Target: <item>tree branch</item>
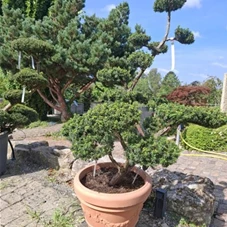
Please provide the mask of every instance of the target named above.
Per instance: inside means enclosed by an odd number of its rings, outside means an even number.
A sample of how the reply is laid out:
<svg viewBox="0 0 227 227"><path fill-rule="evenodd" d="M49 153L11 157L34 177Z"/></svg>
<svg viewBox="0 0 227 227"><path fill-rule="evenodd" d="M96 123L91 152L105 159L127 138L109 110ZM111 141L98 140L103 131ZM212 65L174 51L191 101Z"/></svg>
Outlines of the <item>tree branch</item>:
<svg viewBox="0 0 227 227"><path fill-rule="evenodd" d="M61 111L61 109L56 105L55 105L49 100L48 99L41 91L42 90L37 89L38 94L39 94L44 101L45 102L51 107L59 111Z"/></svg>
<svg viewBox="0 0 227 227"><path fill-rule="evenodd" d="M73 81L74 78L70 78L72 79L69 79L62 89L61 92L63 95L65 91Z"/></svg>
<svg viewBox="0 0 227 227"><path fill-rule="evenodd" d="M172 128L169 126L167 127L166 127L160 130L156 133L154 135L155 139L156 138L164 134L170 130Z"/></svg>
<svg viewBox="0 0 227 227"><path fill-rule="evenodd" d="M128 91L132 91L135 87L139 80L143 74L145 70L146 69L141 69L141 71L138 76L134 79L132 86L128 89Z"/></svg>
<svg viewBox="0 0 227 227"><path fill-rule="evenodd" d="M145 135L141 126L139 125L141 124L136 124L136 127L139 133L143 138Z"/></svg>
<svg viewBox="0 0 227 227"><path fill-rule="evenodd" d="M52 97L55 101L57 103L58 103L58 99L56 97L53 93L53 91L56 95L58 93L55 91L53 90L55 89L49 88L50 93Z"/></svg>
<svg viewBox="0 0 227 227"><path fill-rule="evenodd" d="M114 165L118 170L119 173L121 171L121 167L119 163L114 159L112 153L111 153L107 156L109 156L109 158Z"/></svg>
<svg viewBox="0 0 227 227"><path fill-rule="evenodd" d="M90 88L92 84L96 81L96 77L93 78L93 79L86 84L81 87L79 91L77 91L75 95L69 100L69 103L73 102L74 99L78 97L79 97L79 95L83 93L85 91Z"/></svg>
<svg viewBox="0 0 227 227"><path fill-rule="evenodd" d="M157 48L160 50L160 47L161 49L167 40L169 34L170 28L171 17L171 13L172 12L168 11L167 20L166 32L164 38L163 39L159 44Z"/></svg>

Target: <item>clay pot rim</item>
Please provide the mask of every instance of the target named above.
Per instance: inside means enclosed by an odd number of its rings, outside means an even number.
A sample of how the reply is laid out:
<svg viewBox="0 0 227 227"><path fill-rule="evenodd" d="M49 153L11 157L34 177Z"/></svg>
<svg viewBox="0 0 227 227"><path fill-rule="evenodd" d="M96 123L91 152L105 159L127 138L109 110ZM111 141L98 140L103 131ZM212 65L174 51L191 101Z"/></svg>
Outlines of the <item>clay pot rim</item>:
<svg viewBox="0 0 227 227"><path fill-rule="evenodd" d="M94 165L90 165L80 170L77 174L74 179L74 189L76 193L76 195L80 197L83 201L88 201L87 198L91 198L88 200L96 200L97 197L101 199L97 202L100 206L104 206L106 202L107 203L111 203L111 201L118 206L121 204L123 205L124 204L123 200L127 199L132 199L135 201L133 202L128 204L128 206L132 206L135 203L137 203L142 200L143 202L146 200L147 196L151 191L151 179L149 175L138 167L133 167L133 171L136 172L138 171L140 176L144 179L145 184L141 187L135 190L130 192L120 193L105 193L99 192L89 189L83 185L80 181L86 173L91 171ZM112 166L114 165L110 162L105 162L101 163L98 163L97 166Z"/></svg>

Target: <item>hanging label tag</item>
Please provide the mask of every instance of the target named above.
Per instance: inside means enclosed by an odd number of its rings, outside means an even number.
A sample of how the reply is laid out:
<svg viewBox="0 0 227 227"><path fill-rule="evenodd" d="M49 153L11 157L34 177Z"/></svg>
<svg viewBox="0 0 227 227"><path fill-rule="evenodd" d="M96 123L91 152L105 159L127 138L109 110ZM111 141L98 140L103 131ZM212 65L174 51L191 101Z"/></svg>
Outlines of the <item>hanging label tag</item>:
<svg viewBox="0 0 227 227"><path fill-rule="evenodd" d="M31 61L32 69L35 69L34 59L32 55L31 57Z"/></svg>
<svg viewBox="0 0 227 227"><path fill-rule="evenodd" d="M26 86L23 86L22 94L21 103L24 103L25 96L25 92Z"/></svg>
<svg viewBox="0 0 227 227"><path fill-rule="evenodd" d="M18 54L18 69L20 69L21 61L21 51L19 51Z"/></svg>

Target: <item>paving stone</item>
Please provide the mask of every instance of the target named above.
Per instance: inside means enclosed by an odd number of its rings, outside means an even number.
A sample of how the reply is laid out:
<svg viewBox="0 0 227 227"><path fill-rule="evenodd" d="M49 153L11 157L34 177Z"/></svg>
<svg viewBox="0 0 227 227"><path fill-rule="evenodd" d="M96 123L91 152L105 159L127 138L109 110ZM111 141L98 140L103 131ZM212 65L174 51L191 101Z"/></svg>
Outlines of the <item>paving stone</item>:
<svg viewBox="0 0 227 227"><path fill-rule="evenodd" d="M16 202L22 201L23 197L17 194L18 193L11 193L13 192L9 193L1 197L3 200L12 205L13 204L18 203Z"/></svg>
<svg viewBox="0 0 227 227"><path fill-rule="evenodd" d="M10 223L18 218L26 212L26 208L23 203L19 202L19 203L14 204L1 211L1 223L2 225L6 225Z"/></svg>
<svg viewBox="0 0 227 227"><path fill-rule="evenodd" d="M0 181L1 186L4 185L0 191L0 218L2 227L20 227L24 226L29 227L44 227L42 220L45 220L51 217L54 212L58 209L74 213L75 219L79 221L75 224L75 227L87 227L85 222L81 222L82 212L77 199L73 193L72 189L65 185L56 184L50 182L47 169L43 169L38 166L19 166L15 163L11 163L14 169L11 173L6 173ZM176 163L168 167L169 170L202 176L211 178L215 185L215 193L217 198L218 210L224 212L220 217L226 220L226 223L218 219L213 219L213 223L212 227L227 227L227 215L226 207L227 201L227 168L226 161L204 157L200 157L180 156ZM148 227L156 226L149 217L146 221L142 220L137 225L137 227ZM28 212L31 211L39 213L42 219L38 224L36 219L32 219L32 215ZM31 138L33 131L30 133L29 129L27 138ZM50 141L55 146L57 145L58 141ZM39 138L35 138L36 142ZM61 140L59 146L62 143Z"/></svg>
<svg viewBox="0 0 227 227"><path fill-rule="evenodd" d="M4 209L9 206L11 205L5 201L4 200L0 198L0 211Z"/></svg>
<svg viewBox="0 0 227 227"><path fill-rule="evenodd" d="M23 214L23 215L16 219L12 222L6 225L6 227L16 227L21 226L19 227L26 226L31 223L33 222L33 221L32 217L28 214Z"/></svg>

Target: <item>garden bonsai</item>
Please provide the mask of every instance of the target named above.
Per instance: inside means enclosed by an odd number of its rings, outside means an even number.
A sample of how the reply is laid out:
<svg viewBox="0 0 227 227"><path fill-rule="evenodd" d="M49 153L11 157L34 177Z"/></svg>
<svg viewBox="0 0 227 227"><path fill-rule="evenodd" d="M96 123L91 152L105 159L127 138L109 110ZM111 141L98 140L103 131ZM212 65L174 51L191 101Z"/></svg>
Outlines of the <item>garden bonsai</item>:
<svg viewBox="0 0 227 227"><path fill-rule="evenodd" d="M152 133L143 129L140 125L140 113L137 103L127 103L117 101L113 103L106 103L98 105L82 116L76 115L65 124L63 128L63 134L69 138L72 142L72 150L76 158L80 158L84 160L97 160L107 154L114 166L118 169L117 174L113 176L109 183L112 186L120 184L123 177L126 173L130 171L132 167L138 164L144 167L153 167L158 164L162 164L163 166L167 166L175 162L179 156L180 150L173 142L165 140L167 139L163 137L155 138ZM126 159L125 163L118 163L115 159L112 152L114 147L114 143L117 139L122 146Z"/></svg>
<svg viewBox="0 0 227 227"><path fill-rule="evenodd" d="M0 132L5 132L6 130L9 134L10 133L16 128L19 127L23 127L30 124L30 123L38 120L38 113L33 109L22 104L16 104L7 111L3 110L0 109Z"/></svg>

